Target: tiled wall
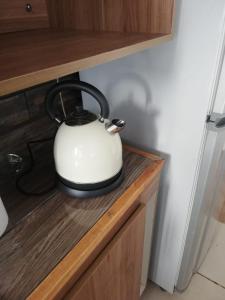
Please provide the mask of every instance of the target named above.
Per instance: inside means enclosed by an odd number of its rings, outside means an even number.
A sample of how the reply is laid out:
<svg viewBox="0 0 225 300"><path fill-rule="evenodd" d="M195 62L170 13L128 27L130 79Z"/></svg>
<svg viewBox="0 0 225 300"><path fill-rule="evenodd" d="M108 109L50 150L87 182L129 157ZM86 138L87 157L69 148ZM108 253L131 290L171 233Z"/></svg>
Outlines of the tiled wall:
<svg viewBox="0 0 225 300"><path fill-rule="evenodd" d="M12 216L21 210L20 215L25 214L28 206L29 200L18 192L15 186L16 177L15 168L8 163L7 154L12 153L17 154L23 158L22 166L24 171L30 166L30 156L27 147L27 143L31 141L54 137L58 125L50 119L45 108L45 99L46 93L49 89L57 81L53 81L48 83L25 91L9 97L0 99L0 194L11 218L9 219L15 219ZM34 185L36 190L45 188L52 179L54 175L54 166L52 150L53 148L53 140L49 142L39 143L32 146L32 150L35 160L35 170L34 174L29 174L23 180L23 184L32 190ZM71 111L75 103L75 98L81 97L79 92L75 94L68 91L63 93L63 99L67 112ZM32 205L38 205L40 199L33 199ZM77 79L76 75L72 75L62 79ZM60 102L58 99L58 112L62 114ZM49 166L47 173L41 170ZM53 174L50 179L50 173Z"/></svg>
<svg viewBox="0 0 225 300"><path fill-rule="evenodd" d="M48 117L45 111L44 102L45 95L51 84L47 84L38 88L7 98L1 100L0 103L0 183L4 178L8 170L7 155L9 153L17 153L25 159L28 155L26 147L26 143L30 140L35 140L53 135L56 128L55 124Z"/></svg>
<svg viewBox="0 0 225 300"><path fill-rule="evenodd" d="M24 163L28 159L27 142L33 140L37 140L54 136L57 126L48 116L45 107L45 99L46 93L55 82L55 81L30 89L18 94L0 100L0 182L4 181L9 172L9 165L7 159L7 154L12 153L18 154L24 158ZM72 95L67 92L63 98L66 104L66 108L70 110L74 100ZM58 105L59 113L62 106ZM37 145L36 148L41 147L41 145ZM71 79L71 76L64 79ZM45 147L44 143L42 147Z"/></svg>

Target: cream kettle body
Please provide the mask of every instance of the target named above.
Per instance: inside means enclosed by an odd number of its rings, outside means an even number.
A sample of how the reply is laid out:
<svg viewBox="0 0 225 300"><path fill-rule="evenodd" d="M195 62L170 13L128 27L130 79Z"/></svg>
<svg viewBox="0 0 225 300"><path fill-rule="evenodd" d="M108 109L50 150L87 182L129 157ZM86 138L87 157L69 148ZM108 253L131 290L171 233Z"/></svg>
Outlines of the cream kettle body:
<svg viewBox="0 0 225 300"><path fill-rule="evenodd" d="M109 112L109 107L107 101L102 93L90 84L79 81L66 81L62 83L55 85L48 94L46 99L47 111L52 119L58 121L60 125L56 134L54 144L54 154L55 166L60 188L70 195L78 197L95 197L111 191L115 188L122 182L123 177L122 166L123 168L122 147L119 131L125 127L125 122L117 119L110 121L108 120ZM80 104L74 105L75 109L65 120L59 121L56 117L56 113L54 109L54 104L56 97L61 91L66 89L79 90L89 93L100 104L101 112L99 117L83 108Z"/></svg>
<svg viewBox="0 0 225 300"><path fill-rule="evenodd" d="M71 127L63 123L60 127L56 135L54 145L54 153L56 170L58 174L69 181L75 182L81 184L91 184L104 181L116 175L122 169L122 146L120 137L118 133L113 135L105 134L105 125L97 120L82 126Z"/></svg>

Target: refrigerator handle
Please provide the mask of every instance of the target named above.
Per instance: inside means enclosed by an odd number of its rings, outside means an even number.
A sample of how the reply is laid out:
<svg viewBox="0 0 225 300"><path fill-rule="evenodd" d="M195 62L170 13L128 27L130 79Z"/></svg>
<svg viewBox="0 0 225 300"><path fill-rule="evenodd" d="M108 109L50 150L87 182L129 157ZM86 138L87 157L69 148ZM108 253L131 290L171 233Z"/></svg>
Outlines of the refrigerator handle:
<svg viewBox="0 0 225 300"><path fill-rule="evenodd" d="M224 114L216 113L212 113L212 114L207 116L207 121L206 119L207 124L207 128L210 130L215 131L220 131L225 129L225 112Z"/></svg>

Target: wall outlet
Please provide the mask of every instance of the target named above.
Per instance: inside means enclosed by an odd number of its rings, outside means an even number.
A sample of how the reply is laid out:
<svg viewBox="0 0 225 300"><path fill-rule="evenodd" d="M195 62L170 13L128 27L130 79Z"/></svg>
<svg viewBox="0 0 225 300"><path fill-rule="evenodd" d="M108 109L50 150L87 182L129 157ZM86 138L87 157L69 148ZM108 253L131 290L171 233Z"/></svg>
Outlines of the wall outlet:
<svg viewBox="0 0 225 300"><path fill-rule="evenodd" d="M17 174L21 172L23 165L23 158L19 155L15 153L10 153L8 154L7 155L7 159L10 166L13 172Z"/></svg>

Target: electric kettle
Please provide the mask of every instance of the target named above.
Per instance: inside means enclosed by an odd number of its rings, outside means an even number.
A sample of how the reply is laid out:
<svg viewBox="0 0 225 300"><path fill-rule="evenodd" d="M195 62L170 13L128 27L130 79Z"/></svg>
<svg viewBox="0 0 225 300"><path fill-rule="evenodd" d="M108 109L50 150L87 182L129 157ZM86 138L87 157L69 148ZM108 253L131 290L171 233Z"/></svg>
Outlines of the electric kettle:
<svg viewBox="0 0 225 300"><path fill-rule="evenodd" d="M51 119L56 121L59 125L55 138L54 145L54 161L60 189L71 196L84 198L100 196L111 191L120 185L123 179L123 174L122 145L119 133L124 127L126 123L122 120L116 119L108 121L109 111L109 105L104 95L95 87L87 83L80 81L64 81L53 86L48 93L46 97L46 109ZM92 96L99 104L101 111L99 116L83 108L83 104L74 101L74 111L69 114L64 120L60 120L57 116L57 96L64 90L80 91L85 92Z"/></svg>

